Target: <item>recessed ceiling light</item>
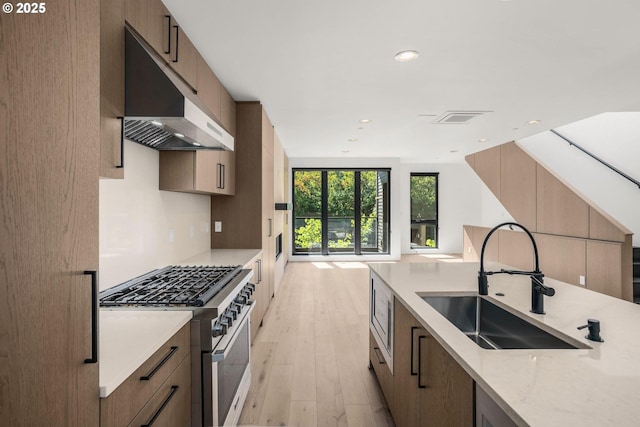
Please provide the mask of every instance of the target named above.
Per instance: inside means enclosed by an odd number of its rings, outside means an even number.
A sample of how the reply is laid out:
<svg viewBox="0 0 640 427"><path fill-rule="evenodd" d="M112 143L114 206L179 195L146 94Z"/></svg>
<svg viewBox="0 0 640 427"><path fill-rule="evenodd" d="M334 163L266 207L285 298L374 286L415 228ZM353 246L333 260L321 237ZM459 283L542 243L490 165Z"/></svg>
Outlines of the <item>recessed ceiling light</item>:
<svg viewBox="0 0 640 427"><path fill-rule="evenodd" d="M155 120L152 120L151 123L156 126L161 127L165 126L160 122Z"/></svg>
<svg viewBox="0 0 640 427"><path fill-rule="evenodd" d="M415 60L419 55L418 51L412 50L405 50L407 51L402 51L397 53L394 57L395 60L399 62L405 62Z"/></svg>
<svg viewBox="0 0 640 427"><path fill-rule="evenodd" d="M372 121L369 119L362 119L358 121L361 123L365 123L363 124L369 123Z"/></svg>
<svg viewBox="0 0 640 427"><path fill-rule="evenodd" d="M175 136L179 138L183 138L185 137L184 134L178 133L174 133Z"/></svg>
<svg viewBox="0 0 640 427"><path fill-rule="evenodd" d="M459 151L457 150L451 150L448 152L452 153L456 153Z"/></svg>
<svg viewBox="0 0 640 427"><path fill-rule="evenodd" d="M531 120L527 122L530 125L536 125L540 123L540 120L536 120L538 119L534 120Z"/></svg>
<svg viewBox="0 0 640 427"><path fill-rule="evenodd" d="M482 142L486 142L490 139L486 138L483 138L479 139L479 142L484 143Z"/></svg>
<svg viewBox="0 0 640 427"><path fill-rule="evenodd" d="M342 153L349 153L349 150L342 150Z"/></svg>
<svg viewBox="0 0 640 427"><path fill-rule="evenodd" d="M351 142L355 142L359 140L356 138L349 138L348 141Z"/></svg>
<svg viewBox="0 0 640 427"><path fill-rule="evenodd" d="M361 130L365 128L361 126L356 129Z"/></svg>

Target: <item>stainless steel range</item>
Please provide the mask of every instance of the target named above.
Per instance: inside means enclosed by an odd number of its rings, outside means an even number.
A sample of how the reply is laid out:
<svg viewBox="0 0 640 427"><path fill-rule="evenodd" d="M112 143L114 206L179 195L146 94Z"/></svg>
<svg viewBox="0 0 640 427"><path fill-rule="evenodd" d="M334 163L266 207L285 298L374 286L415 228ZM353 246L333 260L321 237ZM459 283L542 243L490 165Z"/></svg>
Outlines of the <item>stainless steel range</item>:
<svg viewBox="0 0 640 427"><path fill-rule="evenodd" d="M183 310L192 310L191 334L192 400L192 427L198 427L236 425L250 384L250 313L254 306L251 296L256 286L248 282L253 274L252 270L244 270L239 266L169 266L146 274L100 292L100 305L104 308Z"/></svg>

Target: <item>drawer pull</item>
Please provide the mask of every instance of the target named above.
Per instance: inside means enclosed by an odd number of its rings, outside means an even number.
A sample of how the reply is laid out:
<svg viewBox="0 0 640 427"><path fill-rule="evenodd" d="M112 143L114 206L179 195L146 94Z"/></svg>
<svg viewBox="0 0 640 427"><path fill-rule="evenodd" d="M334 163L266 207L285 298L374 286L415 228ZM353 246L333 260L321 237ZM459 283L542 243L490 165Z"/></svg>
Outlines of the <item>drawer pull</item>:
<svg viewBox="0 0 640 427"><path fill-rule="evenodd" d="M178 346L172 346L169 352L160 362L157 366L153 368L153 370L146 375L141 377L140 378L141 381L145 381L150 380L155 373L171 358L178 349Z"/></svg>
<svg viewBox="0 0 640 427"><path fill-rule="evenodd" d="M378 352L381 350L377 347L373 347L374 353L375 354L379 364L386 364L386 362L383 358L382 361L378 355Z"/></svg>
<svg viewBox="0 0 640 427"><path fill-rule="evenodd" d="M410 365L410 373L413 377L414 376L418 374L414 367L414 340L414 331L421 328L413 326L411 328L411 345L410 358L411 356Z"/></svg>
<svg viewBox="0 0 640 427"><path fill-rule="evenodd" d="M422 375L421 364L422 354L421 349L422 345L422 340L425 339L426 341L427 336L422 335L418 337L418 364L417 368L418 374L417 372L418 378L418 388L427 388L427 385L423 385L421 382Z"/></svg>
<svg viewBox="0 0 640 427"><path fill-rule="evenodd" d="M167 405L171 399L172 399L179 387L180 386L174 385L172 386L171 387L171 391L167 398L165 399L161 405L156 411L153 415L152 417L147 424L144 424L140 426L142 427L150 427L156 420Z"/></svg>

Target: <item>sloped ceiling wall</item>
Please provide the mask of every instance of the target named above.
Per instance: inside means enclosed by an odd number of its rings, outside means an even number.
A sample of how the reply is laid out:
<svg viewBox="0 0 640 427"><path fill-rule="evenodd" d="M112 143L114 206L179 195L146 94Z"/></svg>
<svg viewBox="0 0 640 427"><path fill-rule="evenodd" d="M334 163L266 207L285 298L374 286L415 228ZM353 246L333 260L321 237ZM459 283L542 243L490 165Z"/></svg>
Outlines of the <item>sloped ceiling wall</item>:
<svg viewBox="0 0 640 427"><path fill-rule="evenodd" d="M545 132L517 141L521 146L540 162L633 232L633 246L640 246L640 189L634 184L615 173L550 132ZM640 181L640 112L625 112L623 113L605 113L554 129L559 133L634 178Z"/></svg>

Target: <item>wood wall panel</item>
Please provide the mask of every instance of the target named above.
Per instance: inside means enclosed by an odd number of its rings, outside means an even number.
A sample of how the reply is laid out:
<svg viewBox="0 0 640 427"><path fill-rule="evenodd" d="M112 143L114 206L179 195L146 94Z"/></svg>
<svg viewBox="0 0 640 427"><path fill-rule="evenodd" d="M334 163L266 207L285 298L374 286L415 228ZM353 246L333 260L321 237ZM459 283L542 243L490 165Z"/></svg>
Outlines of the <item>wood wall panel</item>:
<svg viewBox="0 0 640 427"><path fill-rule="evenodd" d="M619 242L624 242L627 234L631 233L614 220L607 215L602 213L597 209L591 206L589 208L589 238L596 240L614 241Z"/></svg>
<svg viewBox="0 0 640 427"><path fill-rule="evenodd" d="M622 298L622 253L621 244L593 241L587 241L587 278L586 287L591 290L619 298Z"/></svg>
<svg viewBox="0 0 640 427"><path fill-rule="evenodd" d="M541 269L545 276L576 285L580 285L579 276L586 276L586 240L580 239L570 238L559 236L536 234L535 236L539 251Z"/></svg>
<svg viewBox="0 0 640 427"><path fill-rule="evenodd" d="M534 270L534 255L533 246L528 236L523 231L511 231L507 229L499 229L491 239L499 238L499 253L498 258L500 262L518 269L530 271Z"/></svg>
<svg viewBox="0 0 640 427"><path fill-rule="evenodd" d="M537 231L541 233L587 238L589 237L589 205L578 195L543 167L538 164L537 169Z"/></svg>
<svg viewBox="0 0 640 427"><path fill-rule="evenodd" d="M501 145L500 162L500 201L511 215L517 222L522 224L532 232L536 232L536 162L514 142Z"/></svg>
<svg viewBox="0 0 640 427"><path fill-rule="evenodd" d="M478 175L487 186L499 200L501 197L501 179L500 175L501 153L500 145L492 148L475 153L474 165L475 165L474 169Z"/></svg>

